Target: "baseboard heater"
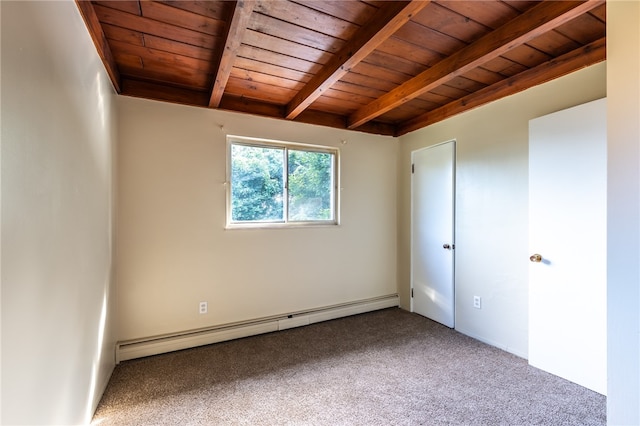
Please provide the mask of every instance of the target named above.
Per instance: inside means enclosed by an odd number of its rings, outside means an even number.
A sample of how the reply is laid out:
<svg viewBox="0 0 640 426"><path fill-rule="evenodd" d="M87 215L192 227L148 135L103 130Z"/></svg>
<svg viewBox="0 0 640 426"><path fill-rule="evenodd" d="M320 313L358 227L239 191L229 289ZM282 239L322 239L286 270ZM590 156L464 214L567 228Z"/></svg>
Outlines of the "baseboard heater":
<svg viewBox="0 0 640 426"><path fill-rule="evenodd" d="M182 332L120 342L116 343L116 363L127 360L179 350L271 332L297 327L381 309L399 306L399 299L397 294L298 312L205 328L186 331Z"/></svg>

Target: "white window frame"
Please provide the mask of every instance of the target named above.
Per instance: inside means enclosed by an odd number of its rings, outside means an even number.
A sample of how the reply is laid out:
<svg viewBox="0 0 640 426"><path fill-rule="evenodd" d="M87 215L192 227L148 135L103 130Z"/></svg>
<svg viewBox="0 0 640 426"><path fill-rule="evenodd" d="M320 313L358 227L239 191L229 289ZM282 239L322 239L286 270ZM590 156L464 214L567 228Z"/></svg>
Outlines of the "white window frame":
<svg viewBox="0 0 640 426"><path fill-rule="evenodd" d="M324 226L336 226L340 224L339 182L340 178L340 157L338 148L325 146L282 141L231 135L227 135L226 165L226 229L267 228L282 228ZM332 201L333 219L326 220L288 221L288 205L289 201L288 192L288 155L284 155L283 174L284 185L283 202L283 213L284 219L280 221L232 221L232 149L232 145L242 145L255 147L274 148L283 149L285 154L290 150L299 150L333 154L333 194Z"/></svg>

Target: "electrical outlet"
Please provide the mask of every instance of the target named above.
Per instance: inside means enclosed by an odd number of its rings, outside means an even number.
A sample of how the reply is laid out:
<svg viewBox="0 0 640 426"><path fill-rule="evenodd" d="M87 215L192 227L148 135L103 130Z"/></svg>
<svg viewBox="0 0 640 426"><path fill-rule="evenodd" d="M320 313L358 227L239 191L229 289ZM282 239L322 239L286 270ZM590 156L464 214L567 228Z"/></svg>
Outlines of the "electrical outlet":
<svg viewBox="0 0 640 426"><path fill-rule="evenodd" d="M473 299L473 304L474 308L479 309L481 309L481 297L479 296L474 296Z"/></svg>
<svg viewBox="0 0 640 426"><path fill-rule="evenodd" d="M208 310L208 303L205 301L199 303L199 313L202 314L206 314Z"/></svg>

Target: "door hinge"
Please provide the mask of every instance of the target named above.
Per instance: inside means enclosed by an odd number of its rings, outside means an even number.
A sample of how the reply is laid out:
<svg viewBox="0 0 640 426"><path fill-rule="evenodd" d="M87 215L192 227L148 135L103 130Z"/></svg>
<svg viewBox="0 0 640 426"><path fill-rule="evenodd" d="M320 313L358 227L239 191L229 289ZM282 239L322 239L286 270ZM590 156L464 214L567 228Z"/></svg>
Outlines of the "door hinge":
<svg viewBox="0 0 640 426"><path fill-rule="evenodd" d="M413 299L414 295L414 290L412 287L411 292L411 296Z"/></svg>
<svg viewBox="0 0 640 426"><path fill-rule="evenodd" d="M411 173L413 174L415 171L415 166L413 163L411 166Z"/></svg>

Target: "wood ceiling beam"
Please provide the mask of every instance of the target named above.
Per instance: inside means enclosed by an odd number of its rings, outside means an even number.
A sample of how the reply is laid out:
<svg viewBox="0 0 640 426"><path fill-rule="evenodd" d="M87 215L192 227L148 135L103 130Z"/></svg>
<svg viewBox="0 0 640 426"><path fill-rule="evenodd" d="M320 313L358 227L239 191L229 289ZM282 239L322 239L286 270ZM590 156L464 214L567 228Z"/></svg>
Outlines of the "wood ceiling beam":
<svg viewBox="0 0 640 426"><path fill-rule="evenodd" d="M76 4L93 40L94 44L115 89L117 93L121 93L122 87L120 74L115 60L106 37L104 33L100 22L92 3L88 0L76 0Z"/></svg>
<svg viewBox="0 0 640 426"><path fill-rule="evenodd" d="M121 95L146 99L152 99L172 103L201 107L207 107L209 99L208 91L197 91L185 88L175 87L162 83L145 80L141 80L124 75L122 79L122 90Z"/></svg>
<svg viewBox="0 0 640 426"><path fill-rule="evenodd" d="M254 99L250 99L236 96L224 95L220 104L220 109L236 112L260 116L266 116L278 119L284 119L284 106L267 103ZM346 129L346 118L345 116L332 113L308 110L302 113L293 121L297 122L311 124L340 129ZM393 136L396 131L396 127L390 124L371 121L357 130L359 131L374 134Z"/></svg>
<svg viewBox="0 0 640 426"><path fill-rule="evenodd" d="M393 34L421 10L429 4L431 0L415 0L411 1L397 1L385 3L376 13L369 22L362 26L350 41L339 51L331 59L296 95L289 103L286 108L286 118L291 120L295 118L356 65L372 52L383 42Z"/></svg>
<svg viewBox="0 0 640 426"><path fill-rule="evenodd" d="M122 79L122 90L121 95L146 99L152 99L160 101L204 108L208 108L209 96L206 91L196 91L185 88L173 87L160 83L135 79L125 75ZM218 109L264 117L268 117L284 120L284 106L237 96L223 95ZM309 110L302 113L293 121L297 122L311 124L340 129L346 129L347 117L331 113ZM367 133L392 136L396 133L396 125L371 121L360 127L358 131Z"/></svg>
<svg viewBox="0 0 640 426"><path fill-rule="evenodd" d="M516 93L565 75L583 68L606 60L606 39L602 38L588 45L581 47L561 56L487 87L469 95L407 121L398 126L398 136L411 132L446 119L455 115Z"/></svg>
<svg viewBox="0 0 640 426"><path fill-rule="evenodd" d="M235 60L239 48L242 42L243 35L246 30L255 5L255 0L236 0L234 8L226 32L225 39L225 43L218 63L218 67L211 93L209 104L209 108L216 108L219 106Z"/></svg>
<svg viewBox="0 0 640 426"><path fill-rule="evenodd" d="M457 77L539 36L604 3L604 0L589 0L584 2L570 1L544 1L495 30L450 56L389 92L353 113L349 119L348 129L353 129Z"/></svg>

